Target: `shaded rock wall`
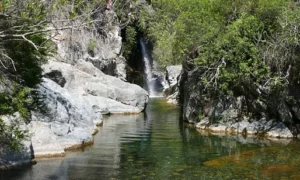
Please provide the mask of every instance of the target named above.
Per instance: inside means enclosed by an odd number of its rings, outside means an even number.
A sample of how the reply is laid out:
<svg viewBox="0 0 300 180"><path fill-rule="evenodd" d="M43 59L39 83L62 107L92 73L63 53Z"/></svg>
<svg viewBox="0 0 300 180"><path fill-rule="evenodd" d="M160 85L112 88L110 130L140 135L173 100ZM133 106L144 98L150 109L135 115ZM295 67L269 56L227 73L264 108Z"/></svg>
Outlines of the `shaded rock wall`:
<svg viewBox="0 0 300 180"><path fill-rule="evenodd" d="M180 99L183 115L183 120L192 123L197 123L198 128L213 131L217 131L231 133L262 134L272 137L281 137L290 138L299 134L299 129L297 124L298 120L297 114L299 107L296 102L297 100L292 101L287 101L285 97L280 95L265 95L260 91L246 86L242 88L238 88L234 95L220 96L213 93L209 93L205 92L205 86L201 81L201 74L204 74L191 62L185 62L179 83Z"/></svg>

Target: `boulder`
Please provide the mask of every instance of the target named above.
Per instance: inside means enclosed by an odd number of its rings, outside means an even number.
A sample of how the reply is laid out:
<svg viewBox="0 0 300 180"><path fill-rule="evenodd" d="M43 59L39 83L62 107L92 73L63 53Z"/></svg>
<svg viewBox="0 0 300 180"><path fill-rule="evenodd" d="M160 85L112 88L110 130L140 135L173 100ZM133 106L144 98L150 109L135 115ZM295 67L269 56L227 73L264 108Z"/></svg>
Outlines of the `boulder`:
<svg viewBox="0 0 300 180"><path fill-rule="evenodd" d="M175 65L173 66L167 66L166 69L166 79L169 84L169 86L173 86L177 84L178 84L178 77L180 76L182 69L182 65Z"/></svg>
<svg viewBox="0 0 300 180"><path fill-rule="evenodd" d="M291 132L284 124L280 122L281 123L276 123L276 125L275 125L268 131L266 135L270 137L281 138L293 138L293 134Z"/></svg>
<svg viewBox="0 0 300 180"><path fill-rule="evenodd" d="M247 126L248 128L250 124L247 120L243 120L239 122L235 122L230 125L229 129L230 133L235 134L242 133L246 133ZM248 133L250 134L250 130Z"/></svg>
<svg viewBox="0 0 300 180"><path fill-rule="evenodd" d="M199 130L204 130L208 128L209 124L210 124L209 119L210 118L206 117L202 119L201 120L201 121L197 123L196 124L196 128L201 129Z"/></svg>
<svg viewBox="0 0 300 180"><path fill-rule="evenodd" d="M166 76L165 78L167 82L167 85L164 91L164 92L167 97L168 103L175 104L179 104L179 86L178 81L179 81L182 69L182 67L181 65L177 65L175 66L167 66L166 69Z"/></svg>
<svg viewBox="0 0 300 180"><path fill-rule="evenodd" d="M94 108L93 105L83 98L79 96L75 96L51 80L45 78L43 83L38 86L38 90L46 106L46 113L36 112L32 112L32 120L28 126L32 137L32 143L35 157L61 156L64 155L64 150L75 146L79 146L91 143L93 139L92 135L96 127L95 122L100 121L102 117L101 112Z"/></svg>
<svg viewBox="0 0 300 180"><path fill-rule="evenodd" d="M138 113L143 111L148 101L148 94L145 90L140 87L136 85L127 83L115 77L110 76L106 75L93 66L91 63L81 60L74 66L64 63L51 61L46 65L44 67L46 73L53 71L60 71L63 75L67 82L64 88L72 94L76 96L80 96L84 99L88 101L92 104L100 108L100 111L105 111L111 113Z"/></svg>

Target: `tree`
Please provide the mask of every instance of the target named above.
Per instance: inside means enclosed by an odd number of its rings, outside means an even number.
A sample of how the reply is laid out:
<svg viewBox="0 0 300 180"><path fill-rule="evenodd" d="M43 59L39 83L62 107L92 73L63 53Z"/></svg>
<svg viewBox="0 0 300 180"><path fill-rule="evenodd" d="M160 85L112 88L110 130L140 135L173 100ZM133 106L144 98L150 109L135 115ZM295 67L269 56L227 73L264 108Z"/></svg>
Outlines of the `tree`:
<svg viewBox="0 0 300 180"><path fill-rule="evenodd" d="M42 72L41 65L46 62L50 55L54 53L55 48L51 40L55 36L62 30L76 31L85 28L96 31L101 29L103 25L103 19L97 20L96 14L105 11L105 2L101 0L48 0L44 1L36 0L26 0L22 1L16 0L4 0L0 2L0 97L0 144L5 144L14 149L18 149L21 145L21 141L27 136L26 131L22 130L18 125L30 122L30 111L41 109L36 107L43 106L42 100L35 89L37 84L42 83ZM20 116L18 119L9 122L3 120L12 114L16 115L17 111Z"/></svg>

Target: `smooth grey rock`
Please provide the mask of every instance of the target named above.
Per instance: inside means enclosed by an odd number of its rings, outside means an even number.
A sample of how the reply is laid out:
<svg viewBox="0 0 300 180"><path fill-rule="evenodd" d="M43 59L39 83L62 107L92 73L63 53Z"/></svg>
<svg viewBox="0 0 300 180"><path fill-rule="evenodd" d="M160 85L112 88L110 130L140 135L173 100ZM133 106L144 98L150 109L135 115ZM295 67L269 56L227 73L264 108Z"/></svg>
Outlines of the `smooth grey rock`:
<svg viewBox="0 0 300 180"><path fill-rule="evenodd" d="M226 133L228 128L229 127L225 124L214 124L209 126L209 130L213 132L219 132Z"/></svg>
<svg viewBox="0 0 300 180"><path fill-rule="evenodd" d="M32 144L34 151L34 156L36 157L51 156L64 155L65 153L64 149L58 140L58 136L54 134L55 133L51 130L51 126L50 123L37 121L31 121L28 127L30 129Z"/></svg>
<svg viewBox="0 0 300 180"><path fill-rule="evenodd" d="M87 143L92 140L92 134L97 125L93 123L102 118L101 112L97 111L87 100L80 96L75 96L69 93L66 89L61 87L50 79L44 79L44 82L38 86L38 90L43 98L47 107L47 113L45 114L37 112L32 112L32 122L28 126L28 127L32 134L32 143L35 156L41 157L48 156L63 155L65 149L70 147L76 144Z"/></svg>
<svg viewBox="0 0 300 180"><path fill-rule="evenodd" d="M166 77L167 85L165 89L164 90L165 96L166 94L168 101L166 102L173 104L179 104L178 99L179 101L179 86L178 81L179 81L182 69L182 65L178 65L174 66L167 66L166 69Z"/></svg>
<svg viewBox="0 0 300 180"><path fill-rule="evenodd" d="M291 132L284 124L280 122L281 123L278 123L274 126L267 132L267 136L271 137L282 138L293 138L293 134Z"/></svg>
<svg viewBox="0 0 300 180"><path fill-rule="evenodd" d="M172 86L178 83L177 80L181 73L182 69L182 65L175 65L173 66L167 66L166 69L166 78L170 86Z"/></svg>
<svg viewBox="0 0 300 180"><path fill-rule="evenodd" d="M231 132L238 133L243 133L246 129L247 131L247 127L251 124L246 120L244 120L240 122L236 122L232 124L231 124L229 128ZM250 131L249 132L250 134Z"/></svg>
<svg viewBox="0 0 300 180"><path fill-rule="evenodd" d="M111 113L117 112L118 113L138 113L143 111L148 101L148 94L145 90L140 87L136 85L127 83L117 78L110 76L106 75L93 66L91 63L84 61L80 61L74 66L67 64L59 62L55 62L51 61L46 65L44 67L46 73L53 70L60 70L66 79L67 81L65 88L72 94L77 96L81 96L85 99L89 101L93 101L92 105L96 105L100 107L101 111L107 111L107 110Z"/></svg>

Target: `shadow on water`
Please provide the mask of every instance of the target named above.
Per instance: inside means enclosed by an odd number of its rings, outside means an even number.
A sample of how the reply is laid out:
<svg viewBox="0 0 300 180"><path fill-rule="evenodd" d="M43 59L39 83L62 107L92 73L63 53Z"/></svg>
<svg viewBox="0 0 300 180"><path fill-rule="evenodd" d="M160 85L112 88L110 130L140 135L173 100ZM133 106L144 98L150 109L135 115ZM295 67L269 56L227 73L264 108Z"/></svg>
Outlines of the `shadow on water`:
<svg viewBox="0 0 300 180"><path fill-rule="evenodd" d="M87 148L82 152L76 152L70 153L64 158L42 160L38 160L38 164L30 168L21 169L7 172L0 174L1 179L83 179L181 179L296 179L300 179L300 147L299 142L295 141L290 142L285 140L274 142L265 139L251 138L246 139L239 136L218 136L200 132L193 128L185 125L180 120L181 115L178 107L166 104L165 99L151 99L145 113L134 115L116 115L104 118L103 126L95 137L95 144L91 147Z"/></svg>

